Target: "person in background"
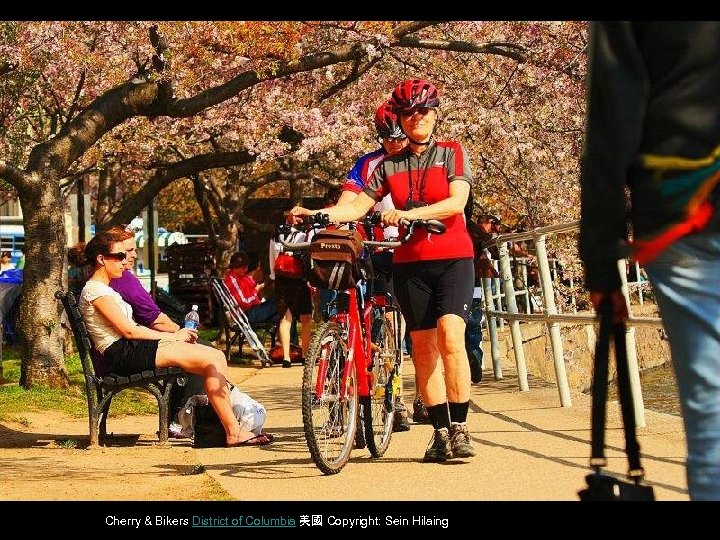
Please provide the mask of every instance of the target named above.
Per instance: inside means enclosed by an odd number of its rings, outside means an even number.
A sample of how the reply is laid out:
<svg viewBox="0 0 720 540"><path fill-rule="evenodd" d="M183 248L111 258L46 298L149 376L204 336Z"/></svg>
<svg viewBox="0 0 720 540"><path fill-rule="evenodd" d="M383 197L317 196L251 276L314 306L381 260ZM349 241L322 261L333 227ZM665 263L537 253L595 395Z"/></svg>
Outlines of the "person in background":
<svg viewBox="0 0 720 540"><path fill-rule="evenodd" d="M280 318L275 301L263 301L259 295L265 284L256 282L253 276L248 273L249 258L246 252L239 251L230 256L229 269L223 280L233 298L246 315L250 324L265 322L278 322Z"/></svg>
<svg viewBox="0 0 720 540"><path fill-rule="evenodd" d="M85 262L91 266L92 273L82 290L78 304L79 309L94 345L104 357L115 374L124 375L173 366L204 376L206 395L224 427L226 435L226 446L267 445L273 440L266 434L257 435L241 428L230 405L227 366L223 352L197 343L197 332L189 329L180 329L175 332L160 332L138 324L133 319L132 308L109 286L111 280L121 277L125 269L124 263L127 257L124 242L120 236L105 231L97 234L85 245L80 243L72 249L85 254Z"/></svg>
<svg viewBox="0 0 720 540"><path fill-rule="evenodd" d="M407 146L408 141L400 126L399 120L390 102L386 101L377 108L374 118L374 123L380 148L364 155L359 158L349 172L336 204L341 205L349 204L365 189L377 166L386 156L396 154ZM370 257L375 277L370 288L376 293L383 293L387 291L394 296L392 281L392 250L373 252ZM400 395L396 401L393 431L409 431L407 407L404 402L401 382ZM374 240L396 239L398 235L398 229L395 225L386 227L378 227L371 233ZM381 212L394 207L389 193L373 207L373 211ZM400 315L399 329L404 341L405 329L404 318ZM420 399L417 393L416 401Z"/></svg>
<svg viewBox="0 0 720 540"><path fill-rule="evenodd" d="M482 230L472 221L473 197L470 193L465 210L465 217L469 234L473 242L474 256L474 284L476 295L474 292L470 313L466 327L465 340L465 345L470 367L471 383L479 383L482 379L483 356L482 341L482 323L483 319L482 304L482 274L483 259L488 262L486 253L482 248L479 237Z"/></svg>
<svg viewBox="0 0 720 540"><path fill-rule="evenodd" d="M0 271L10 270L16 268L14 264L11 261L12 256L10 251L3 251L0 255Z"/></svg>
<svg viewBox="0 0 720 540"><path fill-rule="evenodd" d="M720 211L720 38L720 21L611 21L591 23L587 99L587 121L580 180L581 194L580 253L585 266L585 285L596 308L609 302L617 324L629 318L616 261L629 255L644 266L652 284L669 342L678 387L687 443L687 480L691 500L720 500Z"/></svg>
<svg viewBox="0 0 720 540"><path fill-rule="evenodd" d="M312 301L310 288L304 278L297 279L276 275L274 269L275 260L278 254L284 250L283 245L271 238L269 249L269 257L270 279L274 281L275 285L277 308L282 317L278 325L278 336L283 352L282 368L288 368L292 367L290 352L291 340L291 331L294 320L299 319L301 324L300 343L303 361L307 355L310 343L312 328ZM296 243L309 241L309 235L305 233L297 233L291 238L286 238L288 242Z"/></svg>
<svg viewBox="0 0 720 540"><path fill-rule="evenodd" d="M323 210L333 222L348 222L360 219L387 194L391 194L394 207L381 213L383 223L400 227L401 236L403 232L402 220L439 219L447 226L445 234L433 235L418 229L408 242L396 248L393 257L393 282L396 294L412 338L413 357L419 389L434 428L433 435L423 456L423 462L443 462L451 458L467 458L475 455L466 423L470 394L470 371L464 343L465 328L473 293L473 246L465 224L464 212L473 179L467 153L459 143L452 141L436 141L434 135L440 102L436 86L426 80L410 79L399 84L392 93L392 107L409 142L405 150L384 159L377 167L366 188L349 204ZM294 222L316 211L295 206L288 217Z"/></svg>

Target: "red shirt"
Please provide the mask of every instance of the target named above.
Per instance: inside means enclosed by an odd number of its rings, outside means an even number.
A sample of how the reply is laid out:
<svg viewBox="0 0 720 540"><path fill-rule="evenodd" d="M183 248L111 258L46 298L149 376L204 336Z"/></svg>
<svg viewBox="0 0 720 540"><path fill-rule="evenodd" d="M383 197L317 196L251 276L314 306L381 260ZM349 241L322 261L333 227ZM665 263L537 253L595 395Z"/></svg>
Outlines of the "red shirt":
<svg viewBox="0 0 720 540"><path fill-rule="evenodd" d="M239 269L230 269L225 276L223 280L234 299L241 309L245 311L252 307L261 303L261 300L256 289L256 282L248 273L242 274Z"/></svg>
<svg viewBox="0 0 720 540"><path fill-rule="evenodd" d="M450 141L433 141L420 156L416 156L408 149L398 154L386 157L376 168L364 192L378 201L390 192L395 208L405 208L409 198L431 204L448 198L450 181L459 180L472 184L472 176L467 154L459 143ZM393 262L397 263L460 258L473 258L474 254L472 242L467 230L464 215L460 213L442 220L446 227L446 233L437 235L429 235L423 230L417 229L410 240L405 244L395 249ZM400 235L405 234L401 228Z"/></svg>

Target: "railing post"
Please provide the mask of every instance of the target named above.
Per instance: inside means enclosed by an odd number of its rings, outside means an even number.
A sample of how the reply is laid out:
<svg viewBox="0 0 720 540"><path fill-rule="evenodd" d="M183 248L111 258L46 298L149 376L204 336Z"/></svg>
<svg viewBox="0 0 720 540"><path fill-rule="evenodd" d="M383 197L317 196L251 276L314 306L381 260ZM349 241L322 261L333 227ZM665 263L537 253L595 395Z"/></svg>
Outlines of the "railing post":
<svg viewBox="0 0 720 540"><path fill-rule="evenodd" d="M520 294L525 297L525 313L530 314L531 312L528 281L527 262L527 258L519 258L515 260L517 260L518 268L520 272L520 276L524 286L524 290Z"/></svg>
<svg viewBox="0 0 720 540"><path fill-rule="evenodd" d="M557 384L562 407L567 407L571 406L571 400L564 359L564 354L559 324L555 322L548 322L547 326L550 334ZM546 315L557 315L557 310L555 300L553 284L547 255L546 244L546 235L539 235L536 241L536 247L539 275L544 298Z"/></svg>
<svg viewBox="0 0 720 540"><path fill-rule="evenodd" d="M491 354L494 376L495 380L501 380L503 377L501 365L500 350L496 320L495 316L486 315L486 319L490 336ZM495 311L494 302L491 287L492 278L481 278L483 290L483 300L486 312Z"/></svg>
<svg viewBox="0 0 720 540"><path fill-rule="evenodd" d="M503 283L503 288L505 295L505 300L508 307L507 311L511 314L517 314L518 312L510 265L510 260L507 242L502 242L499 247L500 261L500 278ZM528 391L529 389L525 356L524 357L523 341L519 321L515 319L509 322L520 387L520 391Z"/></svg>
<svg viewBox="0 0 720 540"><path fill-rule="evenodd" d="M493 301L495 307L494 310L500 312L504 311L502 303L503 295L502 293L501 282L499 278L492 278L494 290L496 294L492 295ZM500 327L500 328L504 328L505 322L504 318L496 318L496 325ZM495 270L499 275L499 261L492 260Z"/></svg>
<svg viewBox="0 0 720 540"><path fill-rule="evenodd" d="M644 408L644 402L642 394L637 357L635 334L635 328L626 324L626 331L625 335L630 387L633 400L636 426L641 427L646 427ZM626 269L626 261L622 259L618 261L618 270L620 274L622 290L628 309L630 305Z"/></svg>

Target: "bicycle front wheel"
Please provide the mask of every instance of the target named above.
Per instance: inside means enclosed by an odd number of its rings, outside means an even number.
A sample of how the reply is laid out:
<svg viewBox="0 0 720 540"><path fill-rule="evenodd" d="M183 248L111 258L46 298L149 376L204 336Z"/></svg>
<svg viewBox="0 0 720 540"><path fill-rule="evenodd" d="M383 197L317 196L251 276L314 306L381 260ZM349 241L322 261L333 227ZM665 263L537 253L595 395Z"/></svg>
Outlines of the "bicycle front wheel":
<svg viewBox="0 0 720 540"><path fill-rule="evenodd" d="M400 359L395 326L392 321L388 319L382 310L379 316L373 323L373 337L372 371L369 375L370 396L363 399L363 416L366 440L368 449L373 457L378 458L384 454L388 447L391 439L394 417L394 405L399 388L394 379L399 376L397 367Z"/></svg>
<svg viewBox="0 0 720 540"><path fill-rule="evenodd" d="M343 382L343 372L348 360L348 350L342 326L332 322L325 322L314 334L304 368L302 391L302 408L304 432L307 444L313 461L322 472L329 475L338 473L347 463L353 447L357 426L358 411L357 382L354 372Z"/></svg>

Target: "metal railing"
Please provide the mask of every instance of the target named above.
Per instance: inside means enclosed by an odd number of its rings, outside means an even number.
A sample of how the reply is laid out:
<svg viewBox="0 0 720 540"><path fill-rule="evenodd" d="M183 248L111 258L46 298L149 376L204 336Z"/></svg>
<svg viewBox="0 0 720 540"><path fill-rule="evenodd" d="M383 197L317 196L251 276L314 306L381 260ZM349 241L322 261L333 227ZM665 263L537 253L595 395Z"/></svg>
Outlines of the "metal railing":
<svg viewBox="0 0 720 540"><path fill-rule="evenodd" d="M499 250L499 261L493 261L499 274L499 278L482 278L486 323L490 338L493 371L496 379L502 379L498 326L509 325L520 390L529 391L527 369L520 323L533 321L545 323L550 337L556 381L562 407L568 407L572 405L565 364L560 324L597 324L596 315L578 313L574 294L571 298L572 313L560 313L556 303L558 275L557 262L548 256L546 244L547 236L576 232L579 228L579 220L569 223L537 228L530 231L500 235L485 247L497 246ZM638 426L645 426L644 405L640 383L635 335L635 326L662 326L661 319L656 317L635 317L631 314L626 326L626 339L631 388L634 400L636 422ZM522 241L534 241L538 271L541 306L536 306L537 298L530 293L527 283L527 264L515 265L515 276L512 268L509 245ZM619 260L618 267L622 283L622 291L630 307L630 289L627 279L627 260ZM643 301L643 290L647 291L648 282L642 279L641 269L634 262L637 280L632 286L638 293L641 305ZM516 291L513 280L519 276L526 285L524 290ZM524 296L526 312L519 312L517 301L518 296ZM531 313L531 301L537 310L542 313ZM553 274L550 265L555 265Z"/></svg>

